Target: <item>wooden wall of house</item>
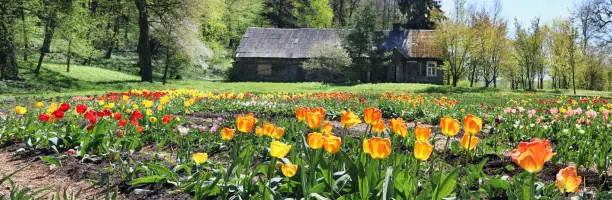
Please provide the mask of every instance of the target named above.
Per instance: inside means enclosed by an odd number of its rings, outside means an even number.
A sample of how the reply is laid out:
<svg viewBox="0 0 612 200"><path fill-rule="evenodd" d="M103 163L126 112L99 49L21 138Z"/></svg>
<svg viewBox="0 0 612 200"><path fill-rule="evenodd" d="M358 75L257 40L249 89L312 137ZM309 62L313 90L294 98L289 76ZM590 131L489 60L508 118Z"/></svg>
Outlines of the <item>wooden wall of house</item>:
<svg viewBox="0 0 612 200"><path fill-rule="evenodd" d="M238 68L236 77L237 81L255 81L278 82L295 82L304 81L304 72L300 66L300 63L304 60L297 59L269 58L240 58L234 66ZM270 67L270 70L262 70L262 66L264 68Z"/></svg>
<svg viewBox="0 0 612 200"><path fill-rule="evenodd" d="M439 60L429 59L408 59L399 56L395 56L387 69L387 80L391 82L406 83L421 83L444 84L444 72L438 67L442 64ZM437 63L438 69L435 76L427 76L427 71L426 64L429 60Z"/></svg>

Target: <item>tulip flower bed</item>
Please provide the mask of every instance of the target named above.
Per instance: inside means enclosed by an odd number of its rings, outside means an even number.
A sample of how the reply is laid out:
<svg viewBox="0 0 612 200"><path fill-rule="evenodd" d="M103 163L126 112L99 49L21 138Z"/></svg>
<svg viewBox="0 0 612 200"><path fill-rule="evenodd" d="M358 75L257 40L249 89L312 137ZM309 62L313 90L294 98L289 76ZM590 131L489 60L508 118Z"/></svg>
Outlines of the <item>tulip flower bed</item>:
<svg viewBox="0 0 612 200"><path fill-rule="evenodd" d="M447 198L468 199L560 199L567 197L612 199L612 184L610 164L612 157L612 121L609 117L612 106L607 100L595 97L578 99L528 93L507 95L505 101L495 104L474 101L464 95L370 94L330 93L300 94L278 93L216 93L187 89L183 90L113 92L97 97L82 96L51 102L33 102L15 106L13 112L0 114L0 152L11 152L16 159L40 158L39 162L54 166L53 170L68 174L75 179L90 179L99 192L87 194L87 198L205 199L213 198L228 199L438 199ZM67 192L34 188L33 192L25 191L25 195L42 196L52 193L59 195ZM20 186L11 184L4 194L21 192ZM8 175L0 184L10 179L12 171L0 171Z"/></svg>

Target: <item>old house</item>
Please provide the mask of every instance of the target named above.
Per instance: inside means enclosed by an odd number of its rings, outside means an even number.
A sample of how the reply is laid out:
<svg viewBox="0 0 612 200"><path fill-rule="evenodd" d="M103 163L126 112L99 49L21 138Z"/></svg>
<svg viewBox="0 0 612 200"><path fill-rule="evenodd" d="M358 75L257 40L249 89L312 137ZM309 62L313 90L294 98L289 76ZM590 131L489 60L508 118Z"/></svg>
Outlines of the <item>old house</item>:
<svg viewBox="0 0 612 200"><path fill-rule="evenodd" d="M321 42L343 45L347 30L335 29L322 29L306 28L290 29L268 28L248 28L241 41L236 53L235 73L235 79L239 81L266 81L285 82L314 81L300 66L303 61L310 58L310 50L314 44ZM395 28L389 31L383 31L387 38L377 47L387 52L392 52L389 65L385 67L386 82L425 83L443 84L444 72L437 67L441 64L440 53L434 47L434 41L435 31L427 30L402 30Z"/></svg>

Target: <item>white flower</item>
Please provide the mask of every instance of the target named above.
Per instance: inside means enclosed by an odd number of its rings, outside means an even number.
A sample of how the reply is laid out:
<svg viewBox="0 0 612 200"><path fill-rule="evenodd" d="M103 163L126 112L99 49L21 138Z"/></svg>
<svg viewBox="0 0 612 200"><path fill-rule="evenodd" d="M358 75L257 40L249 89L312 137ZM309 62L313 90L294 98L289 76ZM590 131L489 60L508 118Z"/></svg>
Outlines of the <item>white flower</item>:
<svg viewBox="0 0 612 200"><path fill-rule="evenodd" d="M178 126L177 128L179 132L181 135L182 136L186 136L188 134L189 130L189 128L181 126Z"/></svg>

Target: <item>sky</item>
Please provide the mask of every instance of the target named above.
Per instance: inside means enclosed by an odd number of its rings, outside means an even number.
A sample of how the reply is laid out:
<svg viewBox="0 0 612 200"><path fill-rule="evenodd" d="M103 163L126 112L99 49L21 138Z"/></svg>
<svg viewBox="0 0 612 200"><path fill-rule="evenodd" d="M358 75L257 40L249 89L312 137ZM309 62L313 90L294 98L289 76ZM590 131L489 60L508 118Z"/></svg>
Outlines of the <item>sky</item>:
<svg viewBox="0 0 612 200"><path fill-rule="evenodd" d="M510 24L514 24L514 19L515 17L522 26L529 26L530 22L536 17L540 17L542 23L548 24L552 23L553 19L561 17L568 18L576 0L501 0L502 6L502 15L507 19ZM454 7L454 0L441 0L443 10L448 14ZM467 5L478 3L478 7L485 3L490 8L493 4L494 0L467 0Z"/></svg>

